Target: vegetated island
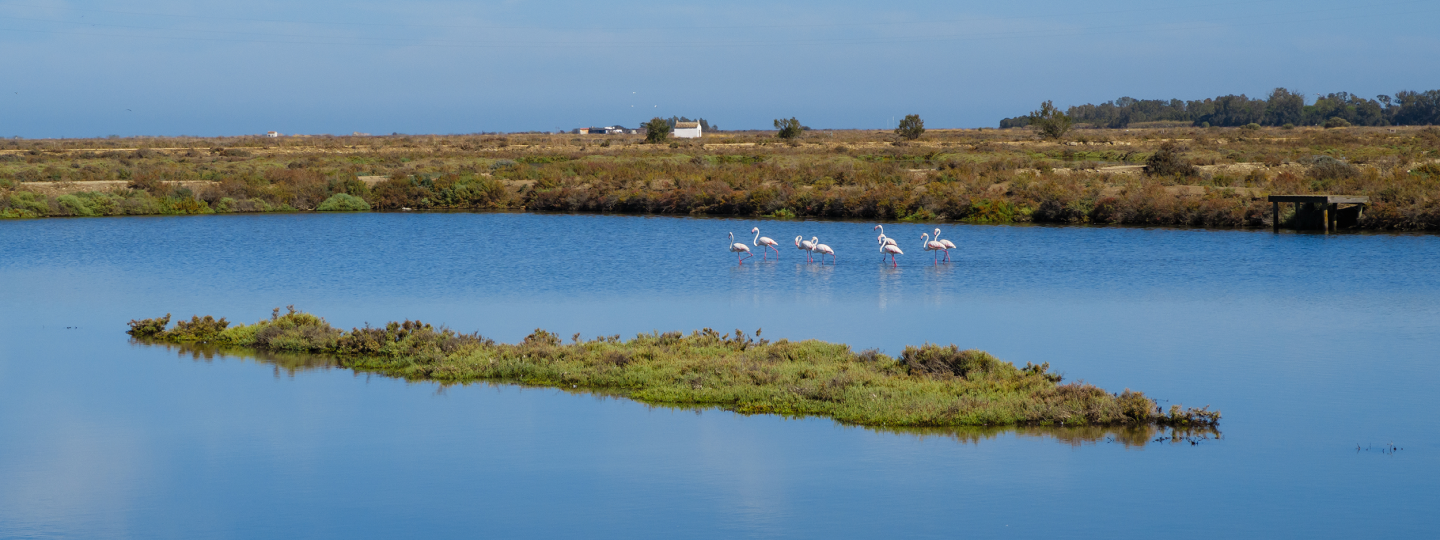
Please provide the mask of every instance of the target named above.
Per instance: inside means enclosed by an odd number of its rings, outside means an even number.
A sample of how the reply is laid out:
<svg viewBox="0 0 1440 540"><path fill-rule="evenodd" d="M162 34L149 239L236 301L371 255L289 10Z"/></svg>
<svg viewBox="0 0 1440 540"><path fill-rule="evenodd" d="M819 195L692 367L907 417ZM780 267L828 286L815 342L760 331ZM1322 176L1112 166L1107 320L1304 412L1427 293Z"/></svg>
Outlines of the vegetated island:
<svg viewBox="0 0 1440 540"><path fill-rule="evenodd" d="M317 316L290 308L285 314L278 307L269 319L245 326L209 316L181 320L168 330L171 316L130 321L128 333L138 340L171 343L205 343L264 351L326 353L334 356L342 367L409 379L456 383L488 381L603 391L654 404L718 407L739 413L825 416L847 424L899 427L994 426L1096 426L1157 425L1181 428L1216 428L1220 412L1172 405L1167 412L1142 393L1128 390L1116 395L1082 382L1061 383L1062 376L1050 372L1048 363L1020 368L980 351L937 345L907 346L898 359L870 350L856 354L846 345L815 341L769 341L738 330L723 335L709 328L686 335L676 332L641 334L626 342L617 335L564 344L557 335L538 329L518 344L507 344L410 320L342 331Z"/></svg>

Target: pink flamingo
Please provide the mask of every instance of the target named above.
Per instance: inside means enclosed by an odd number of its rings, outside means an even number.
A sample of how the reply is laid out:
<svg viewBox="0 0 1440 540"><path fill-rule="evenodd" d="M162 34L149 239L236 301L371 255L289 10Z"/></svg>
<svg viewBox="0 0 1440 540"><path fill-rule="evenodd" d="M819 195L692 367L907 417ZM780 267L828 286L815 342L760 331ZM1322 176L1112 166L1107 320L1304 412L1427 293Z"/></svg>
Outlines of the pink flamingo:
<svg viewBox="0 0 1440 540"><path fill-rule="evenodd" d="M743 265L743 260L752 257L749 247L741 243L734 242L733 232L729 233L730 240L729 251L736 253L738 262ZM738 255L742 252L747 255L743 258Z"/></svg>
<svg viewBox="0 0 1440 540"><path fill-rule="evenodd" d="M774 249L777 254L777 260L779 254L778 249L775 248L779 243L767 237L760 237L758 227L756 227L751 230L755 235L753 242L754 245L761 248L762 252L762 259L765 259L767 254L764 248Z"/></svg>
<svg viewBox="0 0 1440 540"><path fill-rule="evenodd" d="M950 259L949 249L956 249L956 245L952 242L946 239L941 239L939 238L941 231L938 227L935 230L935 240L945 245L945 261L949 261Z"/></svg>
<svg viewBox="0 0 1440 540"><path fill-rule="evenodd" d="M887 244L894 245L897 243L885 235L883 231L883 225L877 224L872 230L880 230L880 236L879 236L882 245Z"/></svg>
<svg viewBox="0 0 1440 540"><path fill-rule="evenodd" d="M807 251L807 262L811 262L814 249L816 244L812 241L802 241L802 236L797 236L795 239L795 244L798 249Z"/></svg>
<svg viewBox="0 0 1440 540"><path fill-rule="evenodd" d="M877 224L872 230L878 230L881 232L877 238L877 242L881 245L896 245L896 242L892 239L886 236L883 231L883 225ZM885 256L882 253L882 262Z"/></svg>
<svg viewBox="0 0 1440 540"><path fill-rule="evenodd" d="M922 238L924 241L924 249L933 252L945 250L945 246L941 242L930 240L929 233L922 233Z"/></svg>
<svg viewBox="0 0 1440 540"><path fill-rule="evenodd" d="M899 254L903 254L903 252L896 244L892 243L889 244L881 243L880 248L882 255L882 263L885 256L888 255L892 261L892 267L898 266L894 256Z"/></svg>
<svg viewBox="0 0 1440 540"><path fill-rule="evenodd" d="M827 245L818 243L818 238L812 237L811 241L814 245L813 251L821 253L821 259L822 265L824 255L829 254L832 258L832 265L835 261L835 251Z"/></svg>

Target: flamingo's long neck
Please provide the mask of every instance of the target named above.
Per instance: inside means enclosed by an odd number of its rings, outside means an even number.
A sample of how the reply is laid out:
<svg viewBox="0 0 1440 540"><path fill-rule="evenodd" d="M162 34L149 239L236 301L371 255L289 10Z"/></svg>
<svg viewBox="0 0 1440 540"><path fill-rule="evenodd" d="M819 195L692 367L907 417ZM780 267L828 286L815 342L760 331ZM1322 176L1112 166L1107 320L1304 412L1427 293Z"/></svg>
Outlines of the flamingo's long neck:
<svg viewBox="0 0 1440 540"><path fill-rule="evenodd" d="M758 246L759 246L758 242L759 234L760 234L757 227L754 232L755 232L755 238L752 242L753 245Z"/></svg>
<svg viewBox="0 0 1440 540"><path fill-rule="evenodd" d="M733 236L733 232L729 234L729 243L727 244L727 248L729 248L733 249L733 243L734 245Z"/></svg>

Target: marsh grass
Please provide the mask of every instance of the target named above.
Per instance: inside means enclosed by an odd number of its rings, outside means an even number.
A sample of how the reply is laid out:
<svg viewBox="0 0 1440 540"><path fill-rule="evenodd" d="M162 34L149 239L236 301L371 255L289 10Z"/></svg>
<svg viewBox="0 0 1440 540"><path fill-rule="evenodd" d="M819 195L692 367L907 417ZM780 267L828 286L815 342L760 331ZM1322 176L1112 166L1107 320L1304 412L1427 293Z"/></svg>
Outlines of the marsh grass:
<svg viewBox="0 0 1440 540"><path fill-rule="evenodd" d="M1019 368L983 352L929 344L906 348L898 359L870 350L857 354L845 345L812 340L771 342L740 330L723 334L708 328L685 335L678 332L640 334L627 341L614 335L566 344L558 335L538 329L518 344L505 344L416 321L391 322L383 327L355 328L347 332L332 327L322 318L290 308L252 325L229 325L225 320L199 316L167 330L170 316L130 321L130 335L139 340L248 348L263 351L333 354L344 367L414 380L460 383L485 380L616 393L646 403L686 406L712 406L746 414L816 415L830 417L845 423L874 426L1119 426L1124 425L1217 426L1220 416L1215 410L1174 407L1166 413L1141 392L1110 393L1083 382L1066 383L1045 364Z"/></svg>
<svg viewBox="0 0 1440 540"><path fill-rule="evenodd" d="M1029 130L928 130L921 140L892 145L893 133L857 130L811 131L802 144L777 144L772 132L731 132L674 145L644 144L639 136L506 135L172 139L90 139L0 142L0 216L21 217L292 211L375 209L454 209L762 216L1001 223L1034 222L1212 227L1265 227L1273 221L1264 194L1334 193L1371 196L1372 205L1355 225L1367 229L1440 229L1439 177L1426 171L1440 155L1440 130L1410 128L1262 129L1210 128L1085 129L1072 132L1065 141L1045 141ZM58 194L30 189L31 182L74 182L119 179L129 185L111 190ZM1152 174L1121 173L1111 167L1142 165Z"/></svg>

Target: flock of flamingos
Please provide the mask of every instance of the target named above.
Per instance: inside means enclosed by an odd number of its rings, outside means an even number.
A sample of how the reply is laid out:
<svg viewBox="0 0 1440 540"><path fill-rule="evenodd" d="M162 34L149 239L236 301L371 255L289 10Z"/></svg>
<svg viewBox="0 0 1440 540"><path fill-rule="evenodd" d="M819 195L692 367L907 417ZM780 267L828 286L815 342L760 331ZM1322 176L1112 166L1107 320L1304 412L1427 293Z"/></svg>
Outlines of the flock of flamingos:
<svg viewBox="0 0 1440 540"><path fill-rule="evenodd" d="M813 262L815 253L819 253L822 265L827 254L835 264L835 252L830 246L820 243L817 237L813 237L808 241L803 240L803 236L796 236L794 241L796 248L807 252L807 262ZM944 251L943 261L950 261L949 249L957 247L951 241L938 238L942 230L935 228L933 239L929 233L922 233L923 249L933 252L936 258L935 263L943 262L938 257L939 252ZM894 256L904 254L895 241L884 234L882 225L876 225L872 230L880 230L877 240L882 258L889 257L893 267L898 265ZM762 260L768 256L766 249L774 250L778 260L779 252L776 247L780 244L771 238L760 236L759 227L754 227L751 232L756 234L752 244L762 251ZM731 231L729 250L737 255L737 262L743 265L743 261L752 257L750 246L734 241L734 235Z"/></svg>

